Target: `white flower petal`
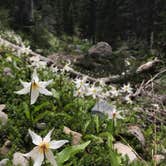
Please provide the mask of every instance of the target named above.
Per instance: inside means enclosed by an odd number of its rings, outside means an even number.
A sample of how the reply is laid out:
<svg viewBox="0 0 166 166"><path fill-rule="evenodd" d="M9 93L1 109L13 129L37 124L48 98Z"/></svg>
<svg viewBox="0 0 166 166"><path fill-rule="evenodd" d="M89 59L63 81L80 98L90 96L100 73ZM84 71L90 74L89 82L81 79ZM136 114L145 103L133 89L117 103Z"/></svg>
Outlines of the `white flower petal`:
<svg viewBox="0 0 166 166"><path fill-rule="evenodd" d="M34 165L32 166L41 166L44 159L44 154L42 153L38 153L37 157L34 159Z"/></svg>
<svg viewBox="0 0 166 166"><path fill-rule="evenodd" d="M24 88L30 88L31 84L31 82L25 82L21 80L20 81L20 82Z"/></svg>
<svg viewBox="0 0 166 166"><path fill-rule="evenodd" d="M40 87L39 90L40 93L48 96L52 96L52 92L49 91L43 87Z"/></svg>
<svg viewBox="0 0 166 166"><path fill-rule="evenodd" d="M31 104L34 104L36 101L39 95L39 89L38 88L36 89L32 89L31 92Z"/></svg>
<svg viewBox="0 0 166 166"><path fill-rule="evenodd" d="M51 150L48 150L46 154L45 152L46 157L51 164L53 166L57 166L57 164L55 160L54 156Z"/></svg>
<svg viewBox="0 0 166 166"><path fill-rule="evenodd" d="M53 80L49 80L47 81L43 81L39 82L40 86L42 87L46 87L47 86L53 82Z"/></svg>
<svg viewBox="0 0 166 166"><path fill-rule="evenodd" d="M28 59L31 61L35 61L36 62L40 61L40 57L37 55L38 56L33 56Z"/></svg>
<svg viewBox="0 0 166 166"><path fill-rule="evenodd" d="M52 149L57 149L64 145L64 144L70 142L67 140L62 140L56 141L54 140L50 142L49 145L50 145L49 148Z"/></svg>
<svg viewBox="0 0 166 166"><path fill-rule="evenodd" d="M37 145L36 147L35 147L28 153L27 153L23 155L29 159L30 158L32 158L34 161L37 157L39 152L39 149Z"/></svg>
<svg viewBox="0 0 166 166"><path fill-rule="evenodd" d="M39 152L39 149L37 145L34 149L33 147L33 150L26 154L23 155L29 159L30 158L34 161L34 165L32 166L41 166L42 163L44 159L44 154Z"/></svg>
<svg viewBox="0 0 166 166"><path fill-rule="evenodd" d="M42 141L42 140L41 136L38 135L29 129L28 131L32 139L32 141L35 145L39 145Z"/></svg>
<svg viewBox="0 0 166 166"><path fill-rule="evenodd" d="M117 114L117 119L124 119L124 117L123 117L119 114Z"/></svg>
<svg viewBox="0 0 166 166"><path fill-rule="evenodd" d="M54 129L53 129L51 130L50 130L48 134L44 137L43 142L50 142L51 138L51 135Z"/></svg>
<svg viewBox="0 0 166 166"><path fill-rule="evenodd" d="M15 92L16 94L20 94L20 95L24 94L28 94L30 91L30 87L26 88L24 88L20 90Z"/></svg>
<svg viewBox="0 0 166 166"><path fill-rule="evenodd" d="M39 82L39 80L36 69L35 68L32 76L32 81Z"/></svg>

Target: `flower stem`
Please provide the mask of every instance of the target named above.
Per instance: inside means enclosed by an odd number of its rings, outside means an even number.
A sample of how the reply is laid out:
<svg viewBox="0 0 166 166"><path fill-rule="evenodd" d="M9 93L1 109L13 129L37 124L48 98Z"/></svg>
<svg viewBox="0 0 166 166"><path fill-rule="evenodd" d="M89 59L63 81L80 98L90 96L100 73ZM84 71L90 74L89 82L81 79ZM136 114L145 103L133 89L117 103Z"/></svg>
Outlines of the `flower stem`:
<svg viewBox="0 0 166 166"><path fill-rule="evenodd" d="M30 122L33 122L32 114L31 109L31 99L32 87L32 81L31 83L30 89L29 102L29 110L30 118Z"/></svg>

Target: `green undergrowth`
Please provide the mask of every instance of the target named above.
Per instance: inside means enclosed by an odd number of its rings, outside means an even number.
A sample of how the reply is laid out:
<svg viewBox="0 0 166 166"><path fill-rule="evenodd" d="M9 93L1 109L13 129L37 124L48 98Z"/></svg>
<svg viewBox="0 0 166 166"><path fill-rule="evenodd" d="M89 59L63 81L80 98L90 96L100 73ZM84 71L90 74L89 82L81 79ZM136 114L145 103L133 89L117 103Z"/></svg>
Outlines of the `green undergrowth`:
<svg viewBox="0 0 166 166"><path fill-rule="evenodd" d="M31 75L34 69L28 65L27 56L18 57L14 56L12 52L0 47L0 97L0 104L5 104L6 106L4 111L8 116L8 123L4 126L0 125L0 146L1 148L6 140L11 140L11 146L5 155L0 155L0 161L4 158L9 158L8 166L12 165L13 154L18 151L24 153L29 152L34 146L28 132L29 128L44 137L53 127L54 131L52 137L57 140L69 140L69 143L59 150L54 151L58 165L71 166L117 166L124 165L139 166L154 165L152 158L155 146L154 124L149 124L146 119L147 115L142 112L143 116L141 119L139 110L141 106L139 103L133 103L133 105L126 104L119 100L109 100L110 105L116 105L117 109L123 110L123 120L117 120L117 125L115 126L112 120L106 115L101 117L97 115L92 114L91 110L97 101L91 97L82 98L73 96L75 87L68 74L60 73L52 73L47 67L44 69L38 69L39 78L42 80L48 80L53 79L53 83L48 87L54 95L50 97L40 95L37 101L34 105L29 105L29 95L20 95L13 93L21 88L19 79L27 82L31 81ZM129 163L127 157L123 157L113 149L113 144L118 141L121 142L132 147L137 152L138 160L131 163ZM141 128L145 137L146 145L142 146L138 139L129 133L127 127L130 125L136 125ZM166 143L163 138L166 131L166 127L161 125L157 132L157 153L162 154ZM66 135L63 131L64 126L68 126L71 130L76 131L82 134L82 139L78 145L72 145L72 135ZM5 59L10 56L12 59L11 63ZM4 72L7 67L9 69L8 73ZM45 124L44 127L37 127L42 124ZM164 160L159 166L164 166ZM44 164L49 165L49 162Z"/></svg>

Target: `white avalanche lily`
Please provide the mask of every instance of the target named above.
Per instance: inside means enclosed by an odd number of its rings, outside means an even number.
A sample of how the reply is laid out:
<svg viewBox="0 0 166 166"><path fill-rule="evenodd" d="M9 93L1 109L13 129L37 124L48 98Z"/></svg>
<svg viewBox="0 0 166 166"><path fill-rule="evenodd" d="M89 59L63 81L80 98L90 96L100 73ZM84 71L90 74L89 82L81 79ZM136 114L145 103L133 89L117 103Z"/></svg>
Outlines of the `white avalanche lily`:
<svg viewBox="0 0 166 166"><path fill-rule="evenodd" d="M97 87L93 84L88 90L87 96L91 96L95 99L98 97L100 97L102 92L102 88L101 87Z"/></svg>
<svg viewBox="0 0 166 166"><path fill-rule="evenodd" d="M87 82L87 77L86 76L82 78L83 79L77 78L72 82L74 82L77 89L87 89L89 85Z"/></svg>
<svg viewBox="0 0 166 166"><path fill-rule="evenodd" d="M117 111L116 108L113 108L113 109L110 114L110 118L113 119L122 119L124 118L120 115L121 111Z"/></svg>
<svg viewBox="0 0 166 166"><path fill-rule="evenodd" d="M128 96L124 96L126 97L124 98L128 105L129 104L133 104L133 102L130 97L130 95L126 95Z"/></svg>
<svg viewBox="0 0 166 166"><path fill-rule="evenodd" d="M53 131L53 129L43 138L35 133L29 129L29 133L32 138L32 143L36 145L29 153L23 155L26 157L31 158L34 162L33 166L41 166L43 161L44 161L45 157L53 166L57 166L53 152L52 153L51 149L57 149L64 145L66 143L68 143L68 140L61 140L57 141L53 140L51 142L51 135Z"/></svg>
<svg viewBox="0 0 166 166"><path fill-rule="evenodd" d="M41 60L38 54L37 56L33 56L29 58L29 59L31 63L31 65L30 66L38 68L46 68L47 64L47 62Z"/></svg>
<svg viewBox="0 0 166 166"><path fill-rule="evenodd" d="M110 92L112 96L112 97L116 97L119 96L120 92L119 94L119 90L117 90L117 88L112 86Z"/></svg>
<svg viewBox="0 0 166 166"><path fill-rule="evenodd" d="M131 90L133 90L130 85L130 83L126 84L128 85L123 85L122 90L122 92L126 92L130 94L134 91Z"/></svg>
<svg viewBox="0 0 166 166"><path fill-rule="evenodd" d="M125 118L120 115L121 111L117 111L116 107L114 105L112 112L111 110L109 114L110 120L111 118L114 122L116 126L116 120L119 119L123 119Z"/></svg>
<svg viewBox="0 0 166 166"><path fill-rule="evenodd" d="M37 74L36 69L35 69L32 76L32 81L30 82L26 82L20 81L23 86L23 89L20 90L15 92L17 94L21 94L19 95L26 94L30 93L30 103L33 104L35 103L39 95L39 93L49 96L53 95L52 94L51 92L46 89L46 85L47 87L52 81L53 80L45 81L39 81L38 75Z"/></svg>

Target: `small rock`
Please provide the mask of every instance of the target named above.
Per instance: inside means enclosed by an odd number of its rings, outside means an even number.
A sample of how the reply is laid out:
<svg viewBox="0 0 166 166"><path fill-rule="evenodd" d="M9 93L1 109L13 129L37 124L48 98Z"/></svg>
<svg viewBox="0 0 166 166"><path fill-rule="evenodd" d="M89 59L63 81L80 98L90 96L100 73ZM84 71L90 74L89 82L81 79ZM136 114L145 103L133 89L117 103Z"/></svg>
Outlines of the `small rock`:
<svg viewBox="0 0 166 166"><path fill-rule="evenodd" d="M7 67L5 67L3 71L3 74L7 76L12 76L12 72L11 68Z"/></svg>
<svg viewBox="0 0 166 166"><path fill-rule="evenodd" d="M111 114L110 112L113 111L113 106L110 105L107 101L103 100L102 100L98 102L97 102L94 107L93 107L91 111L93 112L91 113L96 113L100 115L107 114L109 117L110 119L112 118L108 115L112 115Z"/></svg>
<svg viewBox="0 0 166 166"><path fill-rule="evenodd" d="M117 150L117 152L123 156L126 156L127 155L129 159L129 162L131 162L137 159L137 157L133 151L130 147L120 142L116 142L113 147L114 147L115 150Z"/></svg>
<svg viewBox="0 0 166 166"><path fill-rule="evenodd" d="M0 111L4 110L6 106L5 104L0 104Z"/></svg>
<svg viewBox="0 0 166 166"><path fill-rule="evenodd" d="M141 130L138 126L134 125L132 125L128 127L128 132L135 136L140 142L142 145L143 146L145 146L145 138Z"/></svg>
<svg viewBox="0 0 166 166"><path fill-rule="evenodd" d="M14 166L19 166L17 165L22 166L28 166L29 164L28 160L25 158L23 153L17 152L15 153L14 153L13 157L13 161L12 161Z"/></svg>
<svg viewBox="0 0 166 166"><path fill-rule="evenodd" d="M82 134L75 131L73 131L69 128L65 126L64 125L64 129L63 130L65 134L72 135L73 139L72 137L72 144L75 145L79 144L81 140Z"/></svg>
<svg viewBox="0 0 166 166"><path fill-rule="evenodd" d="M5 113L1 111L0 112L0 123L1 125L5 125L6 124L8 119L8 115Z"/></svg>
<svg viewBox="0 0 166 166"><path fill-rule="evenodd" d="M6 165L9 160L9 159L6 158L0 161L0 166L6 166Z"/></svg>
<svg viewBox="0 0 166 166"><path fill-rule="evenodd" d="M37 129L42 130L46 128L46 123L37 123L36 125Z"/></svg>
<svg viewBox="0 0 166 166"><path fill-rule="evenodd" d="M11 141L9 140L7 140L2 147L1 149L0 147L0 154L2 155L6 155L9 151L11 147Z"/></svg>

